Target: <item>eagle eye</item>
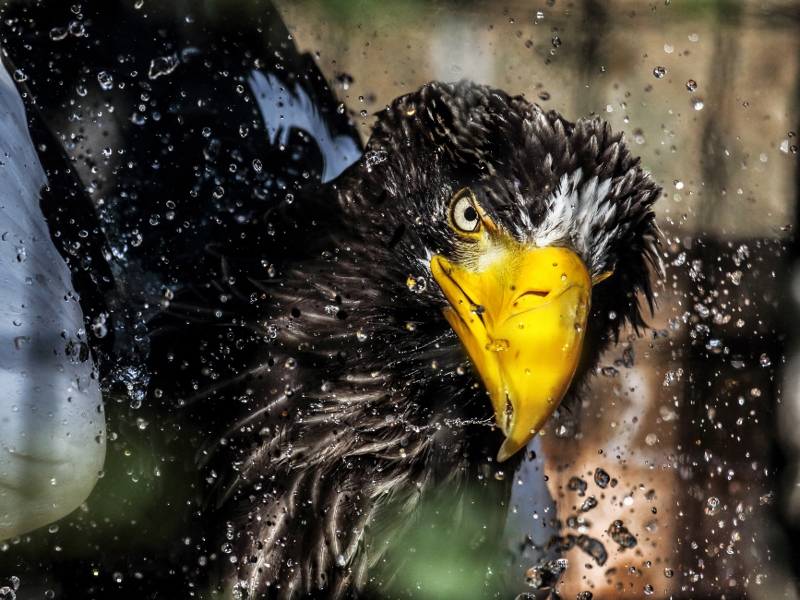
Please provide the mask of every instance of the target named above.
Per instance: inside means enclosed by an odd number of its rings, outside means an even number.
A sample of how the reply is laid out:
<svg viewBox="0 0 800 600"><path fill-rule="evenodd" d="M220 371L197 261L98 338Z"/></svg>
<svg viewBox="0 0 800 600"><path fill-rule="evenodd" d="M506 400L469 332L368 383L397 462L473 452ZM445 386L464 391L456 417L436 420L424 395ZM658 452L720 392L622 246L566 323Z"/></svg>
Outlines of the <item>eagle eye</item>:
<svg viewBox="0 0 800 600"><path fill-rule="evenodd" d="M480 229L481 223L481 219L475 204L473 196L469 190L464 190L455 196L451 206L451 221L456 230L463 233L475 233Z"/></svg>

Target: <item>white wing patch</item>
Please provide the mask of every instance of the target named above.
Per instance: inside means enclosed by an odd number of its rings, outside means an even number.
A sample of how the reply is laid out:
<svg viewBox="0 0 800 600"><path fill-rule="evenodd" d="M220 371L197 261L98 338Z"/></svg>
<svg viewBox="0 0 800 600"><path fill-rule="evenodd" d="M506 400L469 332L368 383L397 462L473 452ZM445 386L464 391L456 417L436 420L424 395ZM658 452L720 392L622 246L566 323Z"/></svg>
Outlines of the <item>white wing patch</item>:
<svg viewBox="0 0 800 600"><path fill-rule="evenodd" d="M535 231L519 232L529 237L534 245L541 247L556 245L568 246L579 254L589 269L591 275L598 275L604 266L604 258L607 253L609 243L614 237L617 228L611 225L617 216L617 209L615 203L605 202L611 189L611 179L600 180L595 176L578 189L582 174L580 170L568 175L563 175L557 188L546 201L547 213L543 222Z"/></svg>
<svg viewBox="0 0 800 600"><path fill-rule="evenodd" d="M283 83L272 74L266 74L255 70L249 77L249 82L256 95L256 99L265 122L270 142L275 145L279 137L281 144L287 145L290 132L293 127L303 130L312 136L318 145L324 159L323 183L334 179L360 157L361 153L356 143L350 136L342 135L334 136L318 112L317 108L304 90L298 85L291 87Z"/></svg>

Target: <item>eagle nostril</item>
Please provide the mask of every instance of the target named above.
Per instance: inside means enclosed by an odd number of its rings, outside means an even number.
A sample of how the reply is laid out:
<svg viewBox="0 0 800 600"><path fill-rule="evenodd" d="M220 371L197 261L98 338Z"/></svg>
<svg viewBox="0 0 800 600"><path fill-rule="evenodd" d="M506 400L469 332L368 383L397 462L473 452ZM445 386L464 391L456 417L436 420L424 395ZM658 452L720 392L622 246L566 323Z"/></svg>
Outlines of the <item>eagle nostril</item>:
<svg viewBox="0 0 800 600"><path fill-rule="evenodd" d="M550 291L538 290L530 290L525 292L516 298L513 305L517 306L520 301L524 300L526 296L532 296L540 298L545 298L549 295Z"/></svg>

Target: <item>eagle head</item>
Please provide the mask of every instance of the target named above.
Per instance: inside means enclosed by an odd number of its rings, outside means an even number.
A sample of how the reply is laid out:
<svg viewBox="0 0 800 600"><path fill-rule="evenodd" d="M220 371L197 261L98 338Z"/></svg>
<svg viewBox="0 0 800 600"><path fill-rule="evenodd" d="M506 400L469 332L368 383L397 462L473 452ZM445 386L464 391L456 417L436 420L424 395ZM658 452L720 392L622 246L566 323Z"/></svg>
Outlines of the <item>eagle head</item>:
<svg viewBox="0 0 800 600"><path fill-rule="evenodd" d="M460 340L487 389L497 424L506 436L497 457L502 462L522 448L545 423L577 378L578 383L625 320L637 327L641 324L639 292L653 308L648 263L660 270L657 247L660 236L652 206L661 191L630 152L621 133L614 134L607 123L599 119L570 122L523 99L464 81L457 84L432 83L413 93L399 98L381 113L365 153L344 190L359 190L370 211L372 230L391 237L375 245L388 247L386 260L407 265L409 288L420 291L418 301L443 315Z"/></svg>

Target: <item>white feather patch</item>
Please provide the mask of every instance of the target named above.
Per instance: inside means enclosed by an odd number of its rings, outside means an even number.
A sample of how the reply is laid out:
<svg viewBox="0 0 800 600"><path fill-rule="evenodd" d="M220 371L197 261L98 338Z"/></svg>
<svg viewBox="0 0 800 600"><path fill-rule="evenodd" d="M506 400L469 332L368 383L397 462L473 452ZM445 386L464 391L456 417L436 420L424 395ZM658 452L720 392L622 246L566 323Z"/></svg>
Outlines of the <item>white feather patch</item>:
<svg viewBox="0 0 800 600"><path fill-rule="evenodd" d="M555 246L569 247L576 251L585 263L592 275L598 275L605 266L604 259L607 254L609 242L615 237L616 227L610 228L617 215L617 209L615 204L605 201L611 191L611 179L600 180L595 176L578 189L582 174L580 170L568 175L563 175L557 188L546 201L547 212L541 225L534 231L519 231L520 234L528 238L536 247ZM527 211L523 210L524 216L520 223L526 223Z"/></svg>

